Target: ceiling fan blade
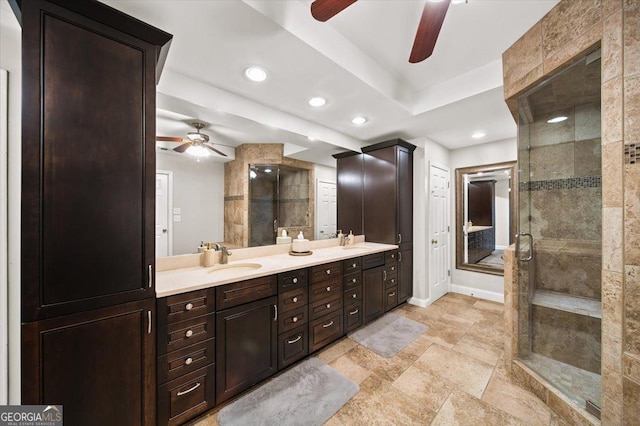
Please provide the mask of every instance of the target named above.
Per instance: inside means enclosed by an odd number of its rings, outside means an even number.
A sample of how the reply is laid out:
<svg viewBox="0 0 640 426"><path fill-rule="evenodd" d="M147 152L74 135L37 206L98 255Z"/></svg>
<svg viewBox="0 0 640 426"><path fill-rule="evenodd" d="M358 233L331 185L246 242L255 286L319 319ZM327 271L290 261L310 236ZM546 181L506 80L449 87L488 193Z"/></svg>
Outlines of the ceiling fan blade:
<svg viewBox="0 0 640 426"><path fill-rule="evenodd" d="M218 154L225 157L228 157L227 154L224 153L218 150L207 144L205 144L206 147Z"/></svg>
<svg viewBox="0 0 640 426"><path fill-rule="evenodd" d="M311 14L316 20L324 22L331 18L357 1L358 0L315 0L311 5Z"/></svg>
<svg viewBox="0 0 640 426"><path fill-rule="evenodd" d="M437 39L447 12L451 0L445 0L441 2L427 2L424 7L421 19L418 28L409 60L410 63L418 63L432 55Z"/></svg>
<svg viewBox="0 0 640 426"><path fill-rule="evenodd" d="M182 142L183 140L183 138L177 137L157 136L156 136L156 141L171 142Z"/></svg>
<svg viewBox="0 0 640 426"><path fill-rule="evenodd" d="M175 151L181 153L185 152L191 145L191 142L187 142L173 149Z"/></svg>

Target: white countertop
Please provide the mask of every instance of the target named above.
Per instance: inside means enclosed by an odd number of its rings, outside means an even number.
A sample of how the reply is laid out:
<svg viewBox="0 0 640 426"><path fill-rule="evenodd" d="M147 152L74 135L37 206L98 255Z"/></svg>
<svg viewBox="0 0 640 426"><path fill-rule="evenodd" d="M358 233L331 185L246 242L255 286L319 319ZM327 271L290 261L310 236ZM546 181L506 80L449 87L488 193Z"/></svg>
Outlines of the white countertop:
<svg viewBox="0 0 640 426"><path fill-rule="evenodd" d="M200 266L169 270L156 273L156 298L164 297L245 280L318 265L351 258L397 249L397 245L382 244L367 242L361 242L353 246L342 247L336 246L314 249L312 254L308 256L294 256L287 254L276 254L233 261L229 261L227 265L242 264L261 264L260 268L251 270L236 270L230 269L226 272L221 271L214 274L208 272L220 266L204 267Z"/></svg>

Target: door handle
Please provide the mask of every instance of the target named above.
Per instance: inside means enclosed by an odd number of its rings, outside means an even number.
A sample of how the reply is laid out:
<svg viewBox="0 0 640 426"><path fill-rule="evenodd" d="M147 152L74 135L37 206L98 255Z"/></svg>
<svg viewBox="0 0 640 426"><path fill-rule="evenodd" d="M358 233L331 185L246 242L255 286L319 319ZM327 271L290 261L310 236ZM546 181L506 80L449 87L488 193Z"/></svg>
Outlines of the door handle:
<svg viewBox="0 0 640 426"><path fill-rule="evenodd" d="M147 330L148 334L151 334L152 330L152 311L149 310L147 313L148 324L148 328Z"/></svg>
<svg viewBox="0 0 640 426"><path fill-rule="evenodd" d="M517 260L522 261L530 261L533 256L533 236L529 233L517 233L516 236L516 242L515 240L516 248L516 256ZM520 240L523 236L529 238L529 253L527 257L521 257Z"/></svg>
<svg viewBox="0 0 640 426"><path fill-rule="evenodd" d="M153 267L150 263L148 266L148 287L151 288L153 284Z"/></svg>
<svg viewBox="0 0 640 426"><path fill-rule="evenodd" d="M398 235L398 244L401 244L402 240L402 237L400 232Z"/></svg>
<svg viewBox="0 0 640 426"><path fill-rule="evenodd" d="M165 228L163 229L162 230L163 233L167 233L167 229Z"/></svg>
<svg viewBox="0 0 640 426"><path fill-rule="evenodd" d="M437 240L433 239L431 241L432 244L436 244L439 242Z"/></svg>
<svg viewBox="0 0 640 426"><path fill-rule="evenodd" d="M274 304L273 307L274 305L274 322L277 321L278 317L278 310L277 305Z"/></svg>

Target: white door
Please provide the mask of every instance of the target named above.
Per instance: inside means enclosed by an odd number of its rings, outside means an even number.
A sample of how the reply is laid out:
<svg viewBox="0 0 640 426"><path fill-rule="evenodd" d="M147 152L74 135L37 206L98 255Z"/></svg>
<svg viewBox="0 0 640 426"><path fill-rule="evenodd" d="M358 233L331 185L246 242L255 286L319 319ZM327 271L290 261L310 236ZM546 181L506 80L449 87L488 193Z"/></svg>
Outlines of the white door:
<svg viewBox="0 0 640 426"><path fill-rule="evenodd" d="M170 245L170 223L169 219L170 215L170 184L171 172L158 171L156 174L156 209L155 232L155 238L156 258L163 257L172 255L172 251Z"/></svg>
<svg viewBox="0 0 640 426"><path fill-rule="evenodd" d="M430 298L433 303L449 291L450 279L450 253L449 238L450 231L449 212L450 173L449 168L431 163L430 168L430 182L429 219L430 225L429 229L430 263Z"/></svg>
<svg viewBox="0 0 640 426"><path fill-rule="evenodd" d="M326 239L335 237L337 226L337 190L336 183L317 180L317 214L316 239Z"/></svg>

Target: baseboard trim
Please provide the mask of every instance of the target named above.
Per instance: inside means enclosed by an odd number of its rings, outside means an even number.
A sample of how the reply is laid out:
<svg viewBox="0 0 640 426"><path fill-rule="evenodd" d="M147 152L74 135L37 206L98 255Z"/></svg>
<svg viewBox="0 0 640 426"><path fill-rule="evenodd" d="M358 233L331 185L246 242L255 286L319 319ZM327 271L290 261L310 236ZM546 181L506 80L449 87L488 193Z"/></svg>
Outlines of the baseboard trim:
<svg viewBox="0 0 640 426"><path fill-rule="evenodd" d="M407 300L407 303L417 306L425 308L429 306L431 303L430 298L425 299L421 299L413 297L412 297Z"/></svg>
<svg viewBox="0 0 640 426"><path fill-rule="evenodd" d="M482 290L475 288L469 287L453 284L451 284L450 288L452 293L457 293L475 297L500 303L504 303L504 294L490 291Z"/></svg>

